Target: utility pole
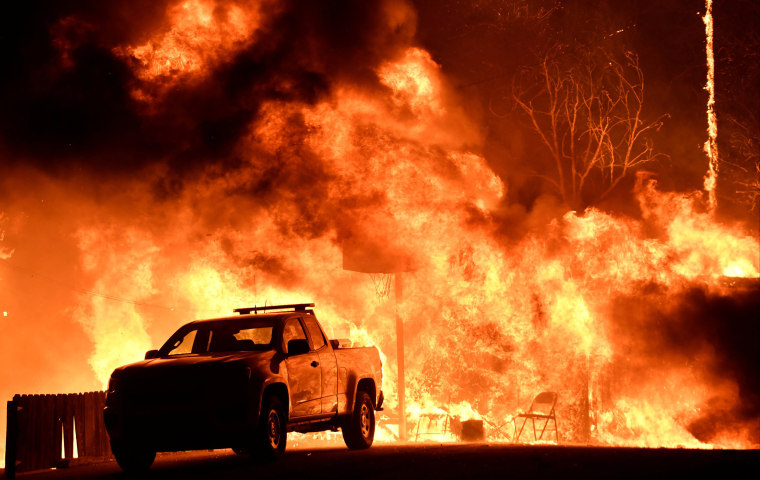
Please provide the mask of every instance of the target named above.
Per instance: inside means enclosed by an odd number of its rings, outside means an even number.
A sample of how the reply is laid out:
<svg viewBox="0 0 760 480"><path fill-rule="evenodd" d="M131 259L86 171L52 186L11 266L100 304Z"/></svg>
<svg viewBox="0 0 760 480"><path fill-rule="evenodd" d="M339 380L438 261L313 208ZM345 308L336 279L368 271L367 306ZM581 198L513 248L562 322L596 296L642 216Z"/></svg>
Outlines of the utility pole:
<svg viewBox="0 0 760 480"><path fill-rule="evenodd" d="M402 273L398 272L394 274L395 307L396 323L397 353L397 362L398 374L397 385L399 413L399 440L403 441L407 441L407 430L405 408L405 380L404 349L404 328L403 319L400 312L400 307L403 295L403 286Z"/></svg>

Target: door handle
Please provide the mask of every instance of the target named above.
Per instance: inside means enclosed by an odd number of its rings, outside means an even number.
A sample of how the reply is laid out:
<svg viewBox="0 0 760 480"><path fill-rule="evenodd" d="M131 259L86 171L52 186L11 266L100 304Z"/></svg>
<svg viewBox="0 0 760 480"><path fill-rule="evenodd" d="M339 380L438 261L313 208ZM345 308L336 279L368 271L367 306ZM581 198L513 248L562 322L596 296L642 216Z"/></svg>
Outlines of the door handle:
<svg viewBox="0 0 760 480"><path fill-rule="evenodd" d="M312 361L310 365L313 367L315 367L319 366L319 362L317 361Z"/></svg>

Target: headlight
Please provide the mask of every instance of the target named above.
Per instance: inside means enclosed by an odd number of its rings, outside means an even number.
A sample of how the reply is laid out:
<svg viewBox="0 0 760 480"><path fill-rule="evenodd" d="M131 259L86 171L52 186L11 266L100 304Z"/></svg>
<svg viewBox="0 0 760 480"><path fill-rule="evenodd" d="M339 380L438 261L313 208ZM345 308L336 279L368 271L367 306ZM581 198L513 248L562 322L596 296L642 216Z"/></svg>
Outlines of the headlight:
<svg viewBox="0 0 760 480"><path fill-rule="evenodd" d="M112 375L109 380L107 394L110 395L114 393L120 388L121 384L121 379L120 377L116 375Z"/></svg>

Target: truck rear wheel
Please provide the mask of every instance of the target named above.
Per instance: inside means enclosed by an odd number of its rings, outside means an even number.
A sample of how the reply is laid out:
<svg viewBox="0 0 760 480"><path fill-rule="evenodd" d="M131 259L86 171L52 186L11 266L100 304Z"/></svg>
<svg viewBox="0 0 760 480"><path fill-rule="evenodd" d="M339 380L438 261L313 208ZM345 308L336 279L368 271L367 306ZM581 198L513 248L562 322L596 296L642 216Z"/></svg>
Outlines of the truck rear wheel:
<svg viewBox="0 0 760 480"><path fill-rule="evenodd" d="M281 400L275 395L266 396L261 412L260 423L256 433L255 445L251 453L258 458L265 460L276 460L285 450L287 438L287 421Z"/></svg>
<svg viewBox="0 0 760 480"><path fill-rule="evenodd" d="M354 408L352 415L342 426L342 432L344 440L349 449L367 449L372 445L374 437L375 427L375 419L374 410L371 399L368 393L364 391L358 391Z"/></svg>
<svg viewBox="0 0 760 480"><path fill-rule="evenodd" d="M111 450L119 466L127 473L142 473L148 470L155 460L156 452L149 448L142 446L137 442L133 441L129 442L123 441L111 442Z"/></svg>

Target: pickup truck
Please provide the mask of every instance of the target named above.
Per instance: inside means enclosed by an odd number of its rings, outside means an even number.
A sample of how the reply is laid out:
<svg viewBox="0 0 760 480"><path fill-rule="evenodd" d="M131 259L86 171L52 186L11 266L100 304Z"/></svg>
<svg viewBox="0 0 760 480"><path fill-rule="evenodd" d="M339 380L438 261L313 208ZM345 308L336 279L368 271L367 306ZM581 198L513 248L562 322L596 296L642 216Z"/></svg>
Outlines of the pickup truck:
<svg viewBox="0 0 760 480"><path fill-rule="evenodd" d="M238 453L274 459L285 451L287 432L341 431L346 445L351 449L369 448L374 440L375 411L382 409L382 364L376 347L345 348L338 340L328 340L309 303L235 309L237 316L194 321L179 328L159 350L149 350L142 361L117 368L110 377L104 411L104 419L112 451L121 469L132 472L145 471L151 466L158 451L232 448Z"/></svg>

